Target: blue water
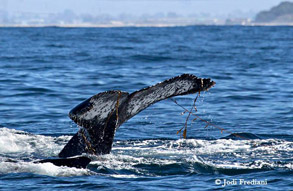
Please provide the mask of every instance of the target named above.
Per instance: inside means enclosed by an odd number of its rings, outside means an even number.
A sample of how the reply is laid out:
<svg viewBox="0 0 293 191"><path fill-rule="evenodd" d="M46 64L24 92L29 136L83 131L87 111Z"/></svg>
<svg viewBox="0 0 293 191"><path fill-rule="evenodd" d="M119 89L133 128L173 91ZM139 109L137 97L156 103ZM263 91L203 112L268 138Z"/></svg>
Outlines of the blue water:
<svg viewBox="0 0 293 191"><path fill-rule="evenodd" d="M223 188L230 190L293 190L293 182L293 27L260 27L194 26L188 27L145 28L0 28L0 190L92 190L102 188L109 190L219 190ZM68 112L83 100L102 91L117 89L130 92L149 86L182 73L190 73L200 77L210 78L217 83L209 92L202 93L197 103L197 114L203 118L228 131L220 131L197 120L188 122L187 139L182 139L175 133L184 125L187 114L181 115L182 109L170 100L159 102L148 108L121 126L116 133L112 154L96 157L85 170L65 167L57 167L49 163L36 164L31 161L56 156L78 128L68 117ZM229 131L251 133L263 139L243 140L219 139L229 135ZM189 95L175 98L179 103L188 108L192 106L195 95ZM240 185L239 179L267 181L267 185ZM229 181L236 180L237 185L222 186L224 179ZM215 183L218 178L222 183L218 185ZM6 162L9 158L18 162Z"/></svg>

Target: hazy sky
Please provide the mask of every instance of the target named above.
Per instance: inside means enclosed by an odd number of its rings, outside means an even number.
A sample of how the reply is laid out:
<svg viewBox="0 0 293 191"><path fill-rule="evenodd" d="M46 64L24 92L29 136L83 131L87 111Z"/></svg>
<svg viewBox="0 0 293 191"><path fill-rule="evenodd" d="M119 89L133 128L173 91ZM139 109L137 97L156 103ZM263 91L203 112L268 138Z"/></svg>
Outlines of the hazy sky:
<svg viewBox="0 0 293 191"><path fill-rule="evenodd" d="M4 10L10 13L24 12L43 13L51 13L62 12L68 8L78 14L87 13L94 15L104 13L113 15L117 15L124 13L136 15L147 14L154 14L160 12L166 13L173 12L183 15L203 13L216 14L222 14L226 15L232 13L237 15L237 11L248 12L253 12L255 13L261 10L269 9L273 6L277 5L283 0L0 0L0 10Z"/></svg>

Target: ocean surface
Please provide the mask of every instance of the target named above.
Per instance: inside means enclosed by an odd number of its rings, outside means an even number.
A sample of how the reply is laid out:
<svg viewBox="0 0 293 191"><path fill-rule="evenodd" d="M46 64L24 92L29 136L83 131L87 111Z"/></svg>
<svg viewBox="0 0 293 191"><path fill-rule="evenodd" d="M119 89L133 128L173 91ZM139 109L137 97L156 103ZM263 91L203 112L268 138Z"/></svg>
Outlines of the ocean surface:
<svg viewBox="0 0 293 191"><path fill-rule="evenodd" d="M0 28L0 190L154 190L260 190L293 190L293 27L194 26L189 27L135 28L60 28L53 27L37 28ZM184 126L187 114L171 100L165 100L155 104L140 113L125 123L117 130L111 154L95 157L86 169L58 167L50 163L36 164L36 160L56 157L68 140L78 131L78 127L68 118L68 112L79 103L97 93L112 89L132 92L184 73L188 73L214 80L217 84L207 92L202 92L196 104L198 110L195 114L226 130L222 131L212 126L205 127L204 121L189 119L186 140L175 133ZM187 108L191 108L196 95L175 97L177 102ZM222 139L232 133L244 133L258 139ZM244 185L243 180L254 185Z"/></svg>

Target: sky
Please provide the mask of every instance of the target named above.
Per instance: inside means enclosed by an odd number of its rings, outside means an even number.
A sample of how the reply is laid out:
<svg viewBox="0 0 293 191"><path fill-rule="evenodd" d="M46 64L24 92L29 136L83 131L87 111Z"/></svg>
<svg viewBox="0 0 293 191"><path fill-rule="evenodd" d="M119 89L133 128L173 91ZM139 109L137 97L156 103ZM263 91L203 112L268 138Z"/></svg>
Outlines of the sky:
<svg viewBox="0 0 293 191"><path fill-rule="evenodd" d="M152 15L160 12L163 13L174 12L181 15L185 15L207 13L211 15L225 15L232 14L236 15L245 12L254 14L262 10L270 9L273 5L274 6L285 0L0 0L0 10L5 11L11 14L23 12L43 14L63 12L65 10L71 10L78 14L88 14L95 15L102 14L119 15L123 13L126 14L137 15L148 14ZM286 0L292 2L293 0Z"/></svg>

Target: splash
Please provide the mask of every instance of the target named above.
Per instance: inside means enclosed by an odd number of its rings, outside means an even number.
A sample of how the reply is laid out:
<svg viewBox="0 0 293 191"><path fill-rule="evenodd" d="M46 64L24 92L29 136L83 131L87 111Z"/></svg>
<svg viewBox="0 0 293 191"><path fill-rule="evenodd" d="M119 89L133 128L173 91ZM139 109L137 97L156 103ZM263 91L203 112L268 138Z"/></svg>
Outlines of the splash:
<svg viewBox="0 0 293 191"><path fill-rule="evenodd" d="M22 131L15 130L6 128L0 128L0 155L5 155L14 157L15 156L28 156L32 157L37 156L47 157L52 156L56 156L60 150L61 150L65 143L69 140L70 136L65 136L55 137L39 135L35 135Z"/></svg>
<svg viewBox="0 0 293 191"><path fill-rule="evenodd" d="M83 169L64 167L60 167L56 166L51 163L46 163L38 164L31 162L20 162L20 161L16 163L12 162L1 162L0 165L0 174L13 173L30 173L42 175L53 176L63 176L61 177L68 176L79 176L90 175L94 175L95 173L87 169Z"/></svg>
<svg viewBox="0 0 293 191"><path fill-rule="evenodd" d="M92 160L87 169L80 169L65 167L58 167L49 163L37 164L33 161L38 157L44 158L56 156L60 150L70 138L70 136L65 136L55 137L39 135L34 135L21 131L4 128L0 128L0 138L1 142L0 149L0 174L13 173L30 173L51 176L78 176L91 175L108 176L116 178L128 178L151 177L186 174L226 174L230 175L276 169L293 171L293 144L292 140L272 139L235 140L227 139L210 140L194 139L164 140L157 139L149 140L115 141L111 155L92 156Z"/></svg>

